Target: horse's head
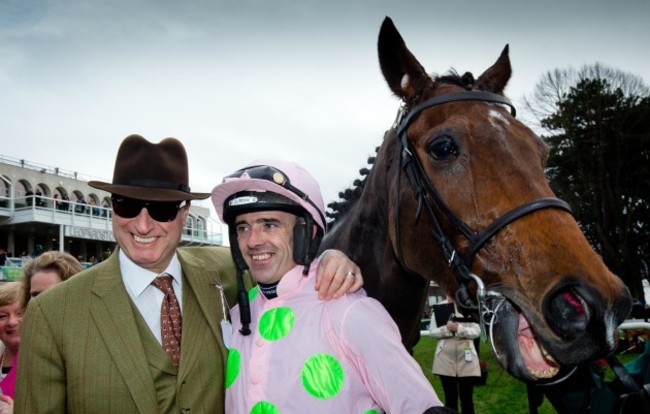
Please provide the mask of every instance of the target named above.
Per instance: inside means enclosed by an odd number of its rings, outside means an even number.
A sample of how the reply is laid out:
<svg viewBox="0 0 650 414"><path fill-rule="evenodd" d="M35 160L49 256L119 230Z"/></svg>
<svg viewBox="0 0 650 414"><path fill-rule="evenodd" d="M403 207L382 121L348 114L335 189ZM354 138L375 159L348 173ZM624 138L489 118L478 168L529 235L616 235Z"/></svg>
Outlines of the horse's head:
<svg viewBox="0 0 650 414"><path fill-rule="evenodd" d="M439 282L451 291L468 284L474 296L477 292L492 305L480 307L483 319L489 318L494 349L503 365L516 377L529 381L544 381L557 376L560 368L574 366L611 352L615 346L615 329L629 311L631 304L629 292L619 278L610 272L588 243L566 204L554 197L544 173L548 150L544 142L514 117L514 108L502 94L511 74L507 46L494 65L476 79L470 74L431 78L408 49L391 20L387 18L381 28L378 45L381 68L390 89L404 101L405 110L394 132L401 141L400 170L394 181L390 204L396 213L391 232L392 244L403 265L413 272ZM443 256L452 266L432 266L433 256ZM476 286L474 276L488 288L485 297ZM435 251L423 248L432 237L437 241Z"/></svg>

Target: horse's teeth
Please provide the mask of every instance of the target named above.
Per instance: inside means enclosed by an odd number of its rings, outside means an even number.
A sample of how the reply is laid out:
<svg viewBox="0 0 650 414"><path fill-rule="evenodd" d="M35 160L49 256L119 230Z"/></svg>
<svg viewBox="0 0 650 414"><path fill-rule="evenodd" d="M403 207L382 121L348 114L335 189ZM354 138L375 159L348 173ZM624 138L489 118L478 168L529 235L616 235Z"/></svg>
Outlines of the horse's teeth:
<svg viewBox="0 0 650 414"><path fill-rule="evenodd" d="M528 371L536 378L551 378L555 376L559 372L559 368L555 366L551 366L543 371L532 369L534 368L527 367ZM541 344L539 344L540 351L544 359L548 362L552 364L557 364L555 360Z"/></svg>
<svg viewBox="0 0 650 414"><path fill-rule="evenodd" d="M529 372L534 376L537 378L551 378L555 376L559 372L559 368L555 367L550 367L547 369L543 371L535 370L528 367Z"/></svg>
<svg viewBox="0 0 650 414"><path fill-rule="evenodd" d="M551 356L545 348L540 344L540 349L542 353L542 356L548 361L553 362L551 363L556 363L555 359Z"/></svg>

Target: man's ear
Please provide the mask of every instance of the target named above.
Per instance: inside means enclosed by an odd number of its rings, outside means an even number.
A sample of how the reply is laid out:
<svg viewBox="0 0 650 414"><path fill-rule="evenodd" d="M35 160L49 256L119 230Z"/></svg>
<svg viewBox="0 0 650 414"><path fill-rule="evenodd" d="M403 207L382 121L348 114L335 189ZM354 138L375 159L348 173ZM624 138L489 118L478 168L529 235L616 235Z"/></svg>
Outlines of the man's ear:
<svg viewBox="0 0 650 414"><path fill-rule="evenodd" d="M189 217L190 209L190 205L188 200L187 204L182 207L181 208L181 212L183 220L182 221L184 227L187 220L188 215Z"/></svg>

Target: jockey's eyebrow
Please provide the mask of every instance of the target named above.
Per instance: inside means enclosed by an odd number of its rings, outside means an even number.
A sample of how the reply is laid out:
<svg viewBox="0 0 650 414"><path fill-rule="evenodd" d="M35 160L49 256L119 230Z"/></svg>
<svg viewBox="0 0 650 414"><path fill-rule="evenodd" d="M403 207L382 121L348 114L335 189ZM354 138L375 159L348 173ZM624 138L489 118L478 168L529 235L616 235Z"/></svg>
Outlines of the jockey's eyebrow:
<svg viewBox="0 0 650 414"><path fill-rule="evenodd" d="M262 218L257 219L252 223L251 224L256 224L260 223L267 224L279 224L282 222L277 218L262 217ZM244 220L239 220L235 222L235 226L237 226L245 224L249 224L249 223Z"/></svg>

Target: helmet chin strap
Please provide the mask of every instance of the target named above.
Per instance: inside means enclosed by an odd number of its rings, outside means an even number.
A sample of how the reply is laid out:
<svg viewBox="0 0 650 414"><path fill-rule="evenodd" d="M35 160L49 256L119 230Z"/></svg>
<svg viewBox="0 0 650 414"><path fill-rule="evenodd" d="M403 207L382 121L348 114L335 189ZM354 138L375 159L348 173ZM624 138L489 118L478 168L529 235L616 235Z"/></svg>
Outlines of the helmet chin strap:
<svg viewBox="0 0 650 414"><path fill-rule="evenodd" d="M240 333L245 336L250 335L251 332L250 327L251 319L250 303L248 297L248 293L245 288L243 278L243 272L238 266L237 271L237 282L238 286L237 297L237 301L239 306L241 326L239 330Z"/></svg>
<svg viewBox="0 0 650 414"><path fill-rule="evenodd" d="M231 255L235 264L236 269L237 289L237 301L239 308L241 327L238 331L245 336L250 335L251 331L250 329L251 317L250 304L243 277L243 271L249 269L244 259L237 243L236 230L234 225L229 225L229 240L231 248Z"/></svg>

